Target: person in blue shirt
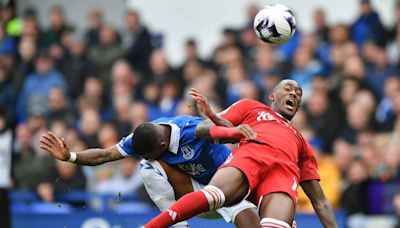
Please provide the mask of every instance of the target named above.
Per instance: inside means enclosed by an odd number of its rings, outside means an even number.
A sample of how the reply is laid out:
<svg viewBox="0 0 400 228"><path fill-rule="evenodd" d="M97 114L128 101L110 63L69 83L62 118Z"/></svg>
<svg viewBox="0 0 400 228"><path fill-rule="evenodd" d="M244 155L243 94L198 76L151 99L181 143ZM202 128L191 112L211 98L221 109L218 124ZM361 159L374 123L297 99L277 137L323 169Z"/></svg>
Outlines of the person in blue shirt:
<svg viewBox="0 0 400 228"><path fill-rule="evenodd" d="M83 165L97 165L131 156L139 156L144 158L140 163L140 172L143 178L143 182L150 197L161 211L168 209L178 198L190 192L198 190L207 185L219 166L226 161L231 153L227 146L221 144L217 144L215 140L234 141L242 137L253 138L255 133L246 125L231 128L232 134L231 139L220 139L218 131L210 132L211 125L199 124L204 122L204 118L183 115L170 118L160 118L153 121L140 124L133 133L121 139L119 143L107 149L90 149L79 152L70 152L64 141L49 131L40 138L40 147L50 153L59 160L77 163ZM238 227L259 227L259 219L254 205L247 201L243 201L235 206L220 209L216 212L228 222L232 222ZM175 225L174 227L188 227L188 223L184 221ZM203 215L207 218L215 217L215 213Z"/></svg>

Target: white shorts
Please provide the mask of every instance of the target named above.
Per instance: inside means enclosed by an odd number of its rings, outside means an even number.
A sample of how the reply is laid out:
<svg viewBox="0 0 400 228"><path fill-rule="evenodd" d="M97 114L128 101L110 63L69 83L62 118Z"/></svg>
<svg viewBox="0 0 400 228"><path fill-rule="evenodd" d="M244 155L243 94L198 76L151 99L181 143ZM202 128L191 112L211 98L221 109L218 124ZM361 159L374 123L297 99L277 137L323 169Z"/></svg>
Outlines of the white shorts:
<svg viewBox="0 0 400 228"><path fill-rule="evenodd" d="M152 161L142 160L140 163L140 172L142 176L144 184L148 193L150 197L162 212L163 211L169 208L172 204L176 202L174 192L172 187L164 170L160 164L156 161ZM198 216L205 218L212 219L223 217L226 222L230 223L234 223L235 217L242 211L246 209L252 208L256 209L256 206L248 201L244 200L242 202L236 205L229 207L224 207L219 209L214 212L213 211L202 214ZM194 191L199 191L205 186L191 178Z"/></svg>

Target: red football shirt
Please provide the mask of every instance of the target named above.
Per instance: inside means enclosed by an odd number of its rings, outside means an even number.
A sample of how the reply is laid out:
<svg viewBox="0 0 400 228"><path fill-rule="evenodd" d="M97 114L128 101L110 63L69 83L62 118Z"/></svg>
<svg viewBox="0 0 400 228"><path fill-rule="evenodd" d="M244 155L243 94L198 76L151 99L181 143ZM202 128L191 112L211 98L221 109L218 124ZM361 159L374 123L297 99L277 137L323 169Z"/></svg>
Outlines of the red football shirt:
<svg viewBox="0 0 400 228"><path fill-rule="evenodd" d="M237 126L241 124L247 124L252 127L257 134L257 137L253 140L266 145L270 148L266 152L273 153L274 158L286 163L296 164L300 170L300 182L306 180L319 180L320 178L317 172L317 164L315 156L310 145L296 129L292 127L289 121L266 105L258 101L245 99L237 102L219 114L224 118L231 122L233 125ZM248 143L248 139L244 139L239 143Z"/></svg>

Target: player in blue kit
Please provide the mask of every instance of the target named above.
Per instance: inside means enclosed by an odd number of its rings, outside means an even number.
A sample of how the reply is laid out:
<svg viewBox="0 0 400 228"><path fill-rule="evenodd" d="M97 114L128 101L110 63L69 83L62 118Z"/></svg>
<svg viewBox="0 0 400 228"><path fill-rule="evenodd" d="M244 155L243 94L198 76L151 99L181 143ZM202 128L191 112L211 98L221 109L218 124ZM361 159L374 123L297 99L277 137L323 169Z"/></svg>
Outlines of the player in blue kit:
<svg viewBox="0 0 400 228"><path fill-rule="evenodd" d="M50 132L43 135L40 140L40 147L50 153L59 160L72 162L83 165L97 165L131 156L137 155L144 158L140 163L140 172L143 178L143 182L150 197L161 211L166 210L180 197L187 193L202 189L210 180L220 165L226 161L231 152L225 145L215 143L215 140L231 141L245 137L252 138L255 133L246 125L239 126L232 129L231 137L227 139L220 138L217 132L207 138L199 138L197 133L204 129L199 129L199 125L204 119L192 116L179 116L171 118L160 118L153 121L140 124L133 133L122 139L118 144L106 149L90 149L79 152L70 152L65 142ZM258 227L259 219L254 205L246 201L242 202L234 206L220 209L216 212L228 222L232 222L238 227ZM188 227L188 223L184 221L173 226L175 227ZM216 217L214 213L204 215L204 217Z"/></svg>

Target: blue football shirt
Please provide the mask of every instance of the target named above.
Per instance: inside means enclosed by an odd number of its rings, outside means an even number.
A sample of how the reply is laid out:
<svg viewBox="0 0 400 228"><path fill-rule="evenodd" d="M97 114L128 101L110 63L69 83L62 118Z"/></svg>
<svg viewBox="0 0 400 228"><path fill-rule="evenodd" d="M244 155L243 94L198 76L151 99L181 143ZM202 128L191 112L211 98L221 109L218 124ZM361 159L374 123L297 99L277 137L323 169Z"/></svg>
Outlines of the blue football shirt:
<svg viewBox="0 0 400 228"><path fill-rule="evenodd" d="M173 166L178 168L185 173L202 184L207 184L215 173L219 166L223 164L231 152L225 145L214 144L213 140L200 138L196 137L195 132L196 126L205 119L198 117L182 115L170 118L160 118L151 122L153 123L171 126L171 135L170 139L169 152L162 157L160 159ZM117 145L118 149L122 155L127 156L135 155L135 153L132 149L132 133L122 139Z"/></svg>

